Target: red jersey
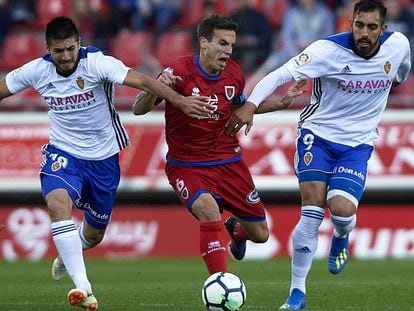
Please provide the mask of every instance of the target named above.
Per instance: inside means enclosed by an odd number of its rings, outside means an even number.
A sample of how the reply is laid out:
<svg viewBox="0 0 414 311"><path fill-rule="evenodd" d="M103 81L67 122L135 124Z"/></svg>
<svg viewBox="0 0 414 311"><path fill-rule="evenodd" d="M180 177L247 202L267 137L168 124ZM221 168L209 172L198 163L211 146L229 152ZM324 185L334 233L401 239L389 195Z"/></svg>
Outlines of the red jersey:
<svg viewBox="0 0 414 311"><path fill-rule="evenodd" d="M234 162L241 159L241 149L237 136L230 136L225 133L225 125L232 113L231 104L244 104L245 100L244 92L245 80L239 64L230 59L224 69L217 75L210 75L200 67L198 55L183 56L165 70L171 70L174 75L180 76L183 80L175 84L174 89L179 93L185 96L210 96L210 102L215 108L214 113L201 119L197 119L189 117L168 102L165 107L165 113L166 125L165 130L168 147L167 161L172 164L188 166L207 166Z"/></svg>

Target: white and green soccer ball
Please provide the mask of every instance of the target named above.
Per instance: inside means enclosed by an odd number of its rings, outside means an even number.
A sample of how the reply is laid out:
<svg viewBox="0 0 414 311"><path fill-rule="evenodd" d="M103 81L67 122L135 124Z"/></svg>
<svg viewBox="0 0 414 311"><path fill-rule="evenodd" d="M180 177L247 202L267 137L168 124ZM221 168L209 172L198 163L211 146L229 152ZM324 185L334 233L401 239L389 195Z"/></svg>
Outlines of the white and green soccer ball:
<svg viewBox="0 0 414 311"><path fill-rule="evenodd" d="M228 272L218 272L209 276L204 283L202 289L202 299L204 304L208 310L217 311L236 311L241 309L246 300L246 288L244 282L237 276Z"/></svg>

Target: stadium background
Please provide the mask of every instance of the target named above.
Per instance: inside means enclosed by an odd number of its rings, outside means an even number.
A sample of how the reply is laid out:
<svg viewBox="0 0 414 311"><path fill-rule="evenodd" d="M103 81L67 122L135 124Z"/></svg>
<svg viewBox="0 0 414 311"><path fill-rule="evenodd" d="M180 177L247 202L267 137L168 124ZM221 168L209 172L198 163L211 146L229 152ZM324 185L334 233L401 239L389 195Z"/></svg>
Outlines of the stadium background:
<svg viewBox="0 0 414 311"><path fill-rule="evenodd" d="M198 256L198 224L179 203L167 182L163 172L164 158L166 147L164 142L162 105L155 111L145 116L134 117L130 111L132 102L138 91L125 87L117 87L117 105L134 144L121 154L122 178L112 221L103 245L88 254L97 257L140 257ZM370 164L367 189L359 209L358 224L351 237L351 254L356 258L414 258L414 105L414 79L412 74L407 82L391 93L388 110L379 129L381 136ZM0 223L6 226L0 235L0 258L12 261L21 258L39 259L54 257L56 253L50 237L50 222L41 196L37 173L40 161L40 146L47 141L48 130L46 108L41 99L32 89L0 102ZM88 16L98 13L104 17L110 13L104 0L81 1L74 0L0 1L0 12L10 14L10 4L29 2L34 6L34 16L25 20L10 20L1 43L0 76L29 60L44 54L43 30L46 22L53 16L72 15L81 28L83 44L101 45L105 52L121 59L128 65L155 77L162 68L178 56L193 52L193 28L202 15L202 0L183 1L180 15L165 32L154 34L150 25L147 31L135 31L127 25L117 33L99 40ZM299 194L292 166L296 122L300 109L308 102L306 95L290 110L256 117L253 131L247 136L239 135L245 158L250 168L267 209L272 229L271 240L265 245L249 247L248 258L262 259L288 256L290 235L298 216ZM270 20L274 42L272 50L276 53L280 45L279 37L284 14L292 4L287 0L257 0L248 2ZM318 257L323 259L327 255L332 228L327 218L321 227ZM338 29L340 18L347 1L321 1L336 14ZM234 1L216 1L218 13L229 14L234 10ZM409 1L400 1L406 11L413 12L413 4ZM74 217L80 221L81 215L75 211ZM275 98L283 92L283 88L275 93ZM248 79L257 72L247 72Z"/></svg>

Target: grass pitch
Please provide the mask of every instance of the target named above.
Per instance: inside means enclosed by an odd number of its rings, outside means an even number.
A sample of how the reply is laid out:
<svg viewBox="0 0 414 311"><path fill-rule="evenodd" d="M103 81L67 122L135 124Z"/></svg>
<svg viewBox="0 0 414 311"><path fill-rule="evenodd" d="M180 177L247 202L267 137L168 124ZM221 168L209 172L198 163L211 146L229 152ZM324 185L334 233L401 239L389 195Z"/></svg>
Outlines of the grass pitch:
<svg viewBox="0 0 414 311"><path fill-rule="evenodd" d="M94 293L99 302L100 310L106 311L117 310L127 311L131 310L155 311L159 310L204 311L201 299L201 285L208 275L202 259L187 259L87 260L88 275L93 284ZM364 311L394 311L414 309L413 291L414 287L414 261L405 260L358 261L351 260L345 270L339 275L330 275L325 261L315 261L308 279L307 290L308 310L329 311L343 310ZM0 261L0 310L48 311L73 310L66 301L66 294L73 286L69 278L57 282L51 279L50 272L52 260L36 262L22 261L12 263ZM247 288L247 301L242 310L277 310L287 297L290 279L290 259L276 259L268 261L247 261L237 262L230 260L229 271L238 275L244 280Z"/></svg>

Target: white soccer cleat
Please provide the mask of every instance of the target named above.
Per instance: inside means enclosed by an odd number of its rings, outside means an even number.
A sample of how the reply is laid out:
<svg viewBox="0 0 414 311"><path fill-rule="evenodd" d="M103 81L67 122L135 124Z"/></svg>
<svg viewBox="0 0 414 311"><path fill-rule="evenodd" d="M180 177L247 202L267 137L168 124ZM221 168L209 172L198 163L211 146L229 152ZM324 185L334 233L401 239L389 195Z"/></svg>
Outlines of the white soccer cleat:
<svg viewBox="0 0 414 311"><path fill-rule="evenodd" d="M88 311L98 310L98 304L97 300L93 294L91 293L88 294L87 291L80 289L72 289L67 295L67 299L70 304L75 307L80 307L85 309Z"/></svg>
<svg viewBox="0 0 414 311"><path fill-rule="evenodd" d="M67 272L62 259L58 255L53 262L52 267L52 278L57 281L58 281L64 278L64 277L67 273Z"/></svg>

